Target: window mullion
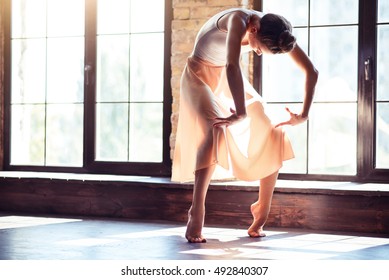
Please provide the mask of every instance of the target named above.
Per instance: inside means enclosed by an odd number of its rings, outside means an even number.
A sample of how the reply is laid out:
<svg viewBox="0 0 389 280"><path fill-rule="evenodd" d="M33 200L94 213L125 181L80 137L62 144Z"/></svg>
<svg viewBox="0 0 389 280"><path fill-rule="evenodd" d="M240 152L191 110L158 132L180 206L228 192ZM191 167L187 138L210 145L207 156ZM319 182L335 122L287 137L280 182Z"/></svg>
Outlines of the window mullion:
<svg viewBox="0 0 389 280"><path fill-rule="evenodd" d="M375 79L375 71L374 66L376 59L376 34L377 0L360 0L359 37L358 86L359 86L358 95L358 134L357 139L358 143L357 147L357 161L358 177L362 180L368 178L374 170L375 124ZM365 63L368 59L374 65L371 68L371 78L367 80L365 76Z"/></svg>
<svg viewBox="0 0 389 280"><path fill-rule="evenodd" d="M94 162L95 156L95 112L96 98L95 94L96 68L96 32L97 26L96 15L97 11L96 0L85 0L85 45L84 92L84 167L87 168Z"/></svg>
<svg viewBox="0 0 389 280"><path fill-rule="evenodd" d="M0 89L0 93L4 96L3 104L1 104L1 112L4 116L4 121L0 124L0 128L4 128L3 137L4 142L0 149L2 149L0 153L3 158L3 162L0 163L5 169L9 168L10 164L10 159L11 143L10 139L11 131L11 105L10 107L11 99L10 93L11 91L11 24L11 0L3 0L0 8L1 24L0 28L2 28L1 32L3 36L3 42L0 41L0 46L4 48L0 48L0 56L4 57L3 63L0 67L4 67L1 70L3 77L4 83L4 87Z"/></svg>

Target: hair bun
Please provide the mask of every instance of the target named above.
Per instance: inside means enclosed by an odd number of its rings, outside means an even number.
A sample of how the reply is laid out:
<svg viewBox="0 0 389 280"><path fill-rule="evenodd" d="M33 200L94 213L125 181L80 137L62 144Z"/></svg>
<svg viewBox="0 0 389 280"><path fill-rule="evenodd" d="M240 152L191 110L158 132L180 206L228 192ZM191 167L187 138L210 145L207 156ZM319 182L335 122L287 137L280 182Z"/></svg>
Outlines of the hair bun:
<svg viewBox="0 0 389 280"><path fill-rule="evenodd" d="M296 42L296 39L292 33L288 30L285 30L281 32L278 38L278 46L282 53L283 52L288 52L292 50L295 46Z"/></svg>
<svg viewBox="0 0 389 280"><path fill-rule="evenodd" d="M264 15L261 19L261 23L260 28L258 33L259 39L273 54L281 53L285 53L291 51L295 46L296 42L296 38L292 34L292 26L288 20L281 16L275 14L269 13Z"/></svg>

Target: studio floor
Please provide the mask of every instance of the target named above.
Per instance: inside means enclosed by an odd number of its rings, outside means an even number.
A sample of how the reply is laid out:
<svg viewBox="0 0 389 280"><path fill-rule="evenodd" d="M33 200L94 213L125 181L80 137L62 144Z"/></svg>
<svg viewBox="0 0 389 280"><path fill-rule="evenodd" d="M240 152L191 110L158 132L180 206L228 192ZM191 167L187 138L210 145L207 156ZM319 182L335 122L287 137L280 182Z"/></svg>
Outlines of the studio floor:
<svg viewBox="0 0 389 280"><path fill-rule="evenodd" d="M185 225L166 222L159 222L81 218L32 216L0 214L0 260L6 260L243 260L247 259L276 260L300 259L311 260L389 260L389 238L384 236L368 236L354 233L348 234L281 229L266 229L267 237L259 239L249 238L246 234L246 229L205 226L204 234L209 242L201 244L188 244L184 237Z"/></svg>

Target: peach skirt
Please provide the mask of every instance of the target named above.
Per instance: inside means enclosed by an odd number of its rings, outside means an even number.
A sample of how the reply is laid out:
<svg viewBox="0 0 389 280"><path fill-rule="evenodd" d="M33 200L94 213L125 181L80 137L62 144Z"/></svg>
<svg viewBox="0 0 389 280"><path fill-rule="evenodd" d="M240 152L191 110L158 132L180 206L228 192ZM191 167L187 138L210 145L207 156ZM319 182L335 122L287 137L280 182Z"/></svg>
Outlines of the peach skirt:
<svg viewBox="0 0 389 280"><path fill-rule="evenodd" d="M295 157L289 139L281 128L275 128L265 113L261 97L243 76L246 96L246 107L247 117L242 121L226 128L214 128L215 117L227 117L231 115L230 108L234 109L234 103L229 89L224 66L215 66L199 59L194 57L189 57L181 79L181 85L179 117L173 161L172 181L184 182L193 181L195 171L216 164L217 166L212 179L237 179L247 181L259 180L272 174L281 168L283 161Z"/></svg>

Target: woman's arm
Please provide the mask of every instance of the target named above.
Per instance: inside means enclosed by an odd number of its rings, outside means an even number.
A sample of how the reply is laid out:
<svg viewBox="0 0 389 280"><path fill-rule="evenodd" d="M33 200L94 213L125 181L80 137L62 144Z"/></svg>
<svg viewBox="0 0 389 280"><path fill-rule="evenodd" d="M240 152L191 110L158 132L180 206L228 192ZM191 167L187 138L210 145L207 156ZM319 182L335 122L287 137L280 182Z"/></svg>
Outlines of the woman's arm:
<svg viewBox="0 0 389 280"><path fill-rule="evenodd" d="M291 112L287 107L286 109L290 115L290 120L280 123L276 127L283 125L294 125L302 123L308 119L310 108L312 104L315 91L316 84L318 79L318 72L309 58L301 48L296 44L295 48L289 53L289 54L292 59L303 72L305 76L305 92L302 110L300 114L296 114Z"/></svg>
<svg viewBox="0 0 389 280"><path fill-rule="evenodd" d="M244 19L240 13L233 13L228 15L227 24L227 28L228 32L226 42L227 46L226 69L226 73L229 86L235 105L235 110L231 116L227 118L217 118L217 122L213 125L217 126L230 125L246 117L245 99L243 81L240 66L240 53L242 40L247 30L247 25Z"/></svg>

